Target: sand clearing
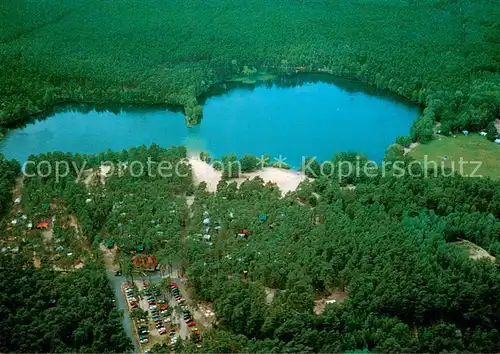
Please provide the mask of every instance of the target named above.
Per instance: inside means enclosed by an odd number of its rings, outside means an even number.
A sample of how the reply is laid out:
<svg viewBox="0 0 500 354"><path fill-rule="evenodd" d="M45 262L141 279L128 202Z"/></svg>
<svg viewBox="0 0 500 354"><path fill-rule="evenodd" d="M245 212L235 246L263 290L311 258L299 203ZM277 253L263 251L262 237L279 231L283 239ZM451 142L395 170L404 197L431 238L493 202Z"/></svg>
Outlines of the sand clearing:
<svg viewBox="0 0 500 354"><path fill-rule="evenodd" d="M314 313L318 315L322 314L323 313L326 306L326 305L331 304L339 304L345 302L348 296L347 293L348 292L336 291L325 297L315 300Z"/></svg>
<svg viewBox="0 0 500 354"><path fill-rule="evenodd" d="M209 164L205 162L194 156L189 157L189 162L192 168L194 184L197 186L202 182L205 182L207 185L207 190L211 192L215 192L218 184L221 178L221 172L216 170Z"/></svg>
<svg viewBox="0 0 500 354"><path fill-rule="evenodd" d="M290 191L294 191L302 181L307 180L307 178L303 172L282 169L270 167L267 167L255 172L247 173L242 174L240 178L232 179L240 185L244 181L256 177L260 177L266 182L271 182L275 183L284 195L285 194ZM221 179L221 172L216 170L209 164L201 160L195 156L191 156L189 159L193 173L193 177L195 185L198 185L202 182L206 182L208 191L215 192L218 184Z"/></svg>
<svg viewBox="0 0 500 354"><path fill-rule="evenodd" d="M276 184L284 195L288 192L296 190L298 186L302 181L307 180L307 178L303 172L296 171L270 167L266 167L258 171L249 173L242 174L240 178L236 179L237 183L240 184L244 181L248 179L252 179L256 177L260 177L266 182L272 182Z"/></svg>
<svg viewBox="0 0 500 354"><path fill-rule="evenodd" d="M492 261L493 262L495 262L496 258L490 254L485 250L479 246L469 241L465 240L461 240L456 242L450 243L452 244L461 247L463 247L467 249L469 253L469 258L475 260L484 259L488 259Z"/></svg>

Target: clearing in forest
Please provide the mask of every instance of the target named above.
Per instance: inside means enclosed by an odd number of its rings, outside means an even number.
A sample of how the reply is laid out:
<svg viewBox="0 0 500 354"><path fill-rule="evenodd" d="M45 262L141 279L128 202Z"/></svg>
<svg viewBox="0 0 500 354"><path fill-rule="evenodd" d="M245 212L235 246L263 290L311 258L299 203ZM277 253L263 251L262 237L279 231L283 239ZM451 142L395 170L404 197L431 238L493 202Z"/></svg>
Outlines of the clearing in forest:
<svg viewBox="0 0 500 354"><path fill-rule="evenodd" d="M264 290L265 290L266 298L265 297L266 304L271 304L274 299L274 298L276 294L276 289L269 288L265 287Z"/></svg>
<svg viewBox="0 0 500 354"><path fill-rule="evenodd" d="M113 248L109 249L105 246L104 242L102 242L99 247L103 255L104 265L105 263L105 268L109 271L115 272L119 270L119 266L115 263L117 248L116 243L113 247Z"/></svg>
<svg viewBox="0 0 500 354"><path fill-rule="evenodd" d="M40 259L39 258L36 254L36 252L33 252L33 260L34 266L36 269L40 269L41 265Z"/></svg>
<svg viewBox="0 0 500 354"><path fill-rule="evenodd" d="M470 136L460 135L449 137L438 135L430 142L425 144L421 144L411 151L408 155L422 162L426 156L427 161L435 161L438 167L442 165L450 168L454 165L455 171L459 172L460 167L459 162L462 157L464 162L470 162L463 165L463 173L469 175L473 172L477 164L471 162L481 162L481 166L475 174L475 176L481 175L490 177L494 179L500 179L500 164L497 162L500 161L500 145L494 143L479 134L468 135Z"/></svg>
<svg viewBox="0 0 500 354"><path fill-rule="evenodd" d="M456 246L465 248L468 250L470 259L476 260L484 258L488 259L494 262L497 259L485 250L479 246L469 241L465 240L459 240L461 241L451 243L451 244Z"/></svg>
<svg viewBox="0 0 500 354"><path fill-rule="evenodd" d="M317 300L315 300L314 312L317 316L323 313L325 308L327 304L343 303L347 298L348 297L347 292L338 291L334 291L329 295L321 298Z"/></svg>

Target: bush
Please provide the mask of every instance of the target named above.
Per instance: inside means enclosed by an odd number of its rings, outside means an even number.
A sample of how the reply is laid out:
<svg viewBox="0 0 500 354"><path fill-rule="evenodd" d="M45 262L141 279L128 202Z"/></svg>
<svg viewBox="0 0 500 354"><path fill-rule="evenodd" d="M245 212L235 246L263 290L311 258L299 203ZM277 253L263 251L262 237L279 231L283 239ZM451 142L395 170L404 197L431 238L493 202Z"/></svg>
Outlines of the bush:
<svg viewBox="0 0 500 354"><path fill-rule="evenodd" d="M409 148L412 141L410 136L398 136L396 139L396 144L400 145L404 147Z"/></svg>
<svg viewBox="0 0 500 354"><path fill-rule="evenodd" d="M491 141L493 141L497 138L498 134L498 132L494 122L492 122L487 126L486 133L487 133L486 138Z"/></svg>

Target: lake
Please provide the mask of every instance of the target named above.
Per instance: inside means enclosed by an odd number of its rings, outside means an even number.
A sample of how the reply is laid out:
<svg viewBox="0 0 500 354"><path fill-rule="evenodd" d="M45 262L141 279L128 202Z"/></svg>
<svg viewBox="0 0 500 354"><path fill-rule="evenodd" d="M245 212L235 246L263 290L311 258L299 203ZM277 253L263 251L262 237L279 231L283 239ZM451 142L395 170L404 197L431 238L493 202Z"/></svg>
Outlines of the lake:
<svg viewBox="0 0 500 354"><path fill-rule="evenodd" d="M11 130L0 144L0 150L6 157L24 161L32 154L60 151L76 153L98 153L107 149L120 150L134 146L156 144L161 146L184 145L191 151L204 150L217 157L234 152L240 157L246 153L257 155L268 154L273 158L281 157L295 168L300 167L303 156L310 157L315 156L320 160L331 159L334 153L345 151L359 152L378 162L382 160L386 149L400 135L408 135L412 123L420 114L420 108L396 97L347 80L333 79L313 75L270 83L224 86L203 98L204 114L201 124L191 128L186 127L183 112L162 108L125 108L104 111L87 106L67 106L43 120L34 121L21 128Z"/></svg>

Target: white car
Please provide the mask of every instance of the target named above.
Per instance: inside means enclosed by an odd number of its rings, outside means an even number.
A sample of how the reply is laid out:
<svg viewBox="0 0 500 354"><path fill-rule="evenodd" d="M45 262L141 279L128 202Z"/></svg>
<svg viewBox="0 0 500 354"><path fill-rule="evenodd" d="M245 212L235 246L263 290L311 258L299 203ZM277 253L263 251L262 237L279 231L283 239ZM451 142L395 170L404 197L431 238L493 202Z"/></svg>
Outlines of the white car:
<svg viewBox="0 0 500 354"><path fill-rule="evenodd" d="M140 339L140 344L146 344L150 341L146 338L141 340Z"/></svg>
<svg viewBox="0 0 500 354"><path fill-rule="evenodd" d="M171 340L171 344L175 344L177 342L178 338L179 337L173 337Z"/></svg>

